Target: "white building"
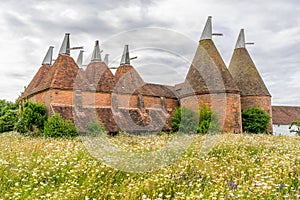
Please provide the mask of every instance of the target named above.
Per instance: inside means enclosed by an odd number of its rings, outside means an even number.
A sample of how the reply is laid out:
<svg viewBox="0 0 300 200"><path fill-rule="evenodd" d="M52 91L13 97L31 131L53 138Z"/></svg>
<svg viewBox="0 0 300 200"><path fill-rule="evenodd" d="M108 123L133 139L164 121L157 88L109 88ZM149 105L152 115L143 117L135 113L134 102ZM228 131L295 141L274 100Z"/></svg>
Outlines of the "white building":
<svg viewBox="0 0 300 200"><path fill-rule="evenodd" d="M289 127L292 121L300 121L300 107L298 106L272 106L272 112L273 130L273 134L276 135L295 135L295 133L291 133L290 131L292 130L296 130L298 128L295 126L293 126L290 130Z"/></svg>

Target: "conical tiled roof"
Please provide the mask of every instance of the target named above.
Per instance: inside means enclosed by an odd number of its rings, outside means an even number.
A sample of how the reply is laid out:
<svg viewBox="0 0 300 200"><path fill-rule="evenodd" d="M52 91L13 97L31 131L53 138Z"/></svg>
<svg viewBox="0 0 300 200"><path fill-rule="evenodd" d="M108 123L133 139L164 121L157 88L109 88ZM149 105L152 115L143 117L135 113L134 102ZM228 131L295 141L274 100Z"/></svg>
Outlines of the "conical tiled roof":
<svg viewBox="0 0 300 200"><path fill-rule="evenodd" d="M94 85L95 88L96 86L96 91L109 92L111 92L112 91L115 84L115 80L114 76L111 71L108 67L104 62L94 61L95 62L91 62L87 67L85 72L86 78L86 79L89 83L89 84Z"/></svg>
<svg viewBox="0 0 300 200"><path fill-rule="evenodd" d="M130 63L129 50L128 45L125 45L120 65L117 69L116 74L115 72L116 86L114 92L121 93L127 93L131 94L132 93L137 89L144 85L144 81L138 73Z"/></svg>
<svg viewBox="0 0 300 200"><path fill-rule="evenodd" d="M229 72L225 64L213 42L211 38L212 31L211 30L211 18L209 18L207 22L203 32L191 66L186 77L186 84L189 84L192 88L194 93L198 94L221 93L225 92L228 93L238 93L239 90L233 78Z"/></svg>
<svg viewBox="0 0 300 200"><path fill-rule="evenodd" d="M30 83L23 94L22 94L21 98L25 98L27 96L33 94L36 89L39 85L43 79L47 74L50 68L50 67L51 66L43 64L45 65L42 65L31 81Z"/></svg>
<svg viewBox="0 0 300 200"><path fill-rule="evenodd" d="M73 58L67 55L62 55L60 54L53 65L49 67L49 71L47 74L40 83L38 87L36 88L34 92L36 92L51 88L64 89L73 89L75 80L77 76L79 68L73 59Z"/></svg>
<svg viewBox="0 0 300 200"><path fill-rule="evenodd" d="M119 93L127 93L131 94L132 93L137 89L144 85L144 81L143 80L136 70L135 70L133 66L129 65L122 65L118 67L116 72L115 74L116 86L114 92Z"/></svg>
<svg viewBox="0 0 300 200"><path fill-rule="evenodd" d="M237 43L237 44L232 56L231 61L229 66L229 70L236 82L241 91L241 96L271 96L260 75L246 48L245 47L245 42L244 33L242 29L237 42Z"/></svg>
<svg viewBox="0 0 300 200"><path fill-rule="evenodd" d="M91 62L87 67L85 73L85 75L86 79L90 85L96 89L96 91L106 92L110 92L112 91L115 84L115 78L111 71L108 67L101 59L101 53L98 39L95 43L95 44L91 60Z"/></svg>

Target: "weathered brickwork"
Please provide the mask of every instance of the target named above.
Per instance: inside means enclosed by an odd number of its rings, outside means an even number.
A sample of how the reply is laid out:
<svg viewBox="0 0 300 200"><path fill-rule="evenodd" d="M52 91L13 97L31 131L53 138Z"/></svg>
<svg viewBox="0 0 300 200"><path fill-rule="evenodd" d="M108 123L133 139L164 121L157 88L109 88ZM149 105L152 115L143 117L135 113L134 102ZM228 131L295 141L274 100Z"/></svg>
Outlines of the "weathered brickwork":
<svg viewBox="0 0 300 200"><path fill-rule="evenodd" d="M215 111L218 117L218 121L222 132L227 132L240 133L242 132L241 121L241 113L240 98L239 94L229 94L224 93L222 94L209 94L199 95L182 98L180 102L181 105L195 111L198 109L198 106L208 105L211 109Z"/></svg>
<svg viewBox="0 0 300 200"><path fill-rule="evenodd" d="M258 107L262 109L271 116L272 116L272 110L271 97L269 96L242 96L241 99L241 106L242 110L246 110L248 108L254 107ZM272 117L269 124L269 131L272 132L272 126L273 122L272 121Z"/></svg>
<svg viewBox="0 0 300 200"><path fill-rule="evenodd" d="M92 61L85 70L80 69L71 56L60 54L52 66L43 65L37 73L22 95L21 100L28 100L45 104L49 114L58 112L66 119L71 119L78 125L80 130L84 130L87 126L88 122L97 120L106 127L109 132L125 131L132 132L171 130L171 115L178 106L184 106L196 111L205 104L216 112L222 132L242 133L241 110L254 106L260 107L272 116L271 97L246 49L240 48L235 50L228 70L212 39L201 39L193 60L186 77L185 81L174 86L169 86L149 83L145 83L133 66L128 62L120 65L114 75L106 64L98 59Z"/></svg>

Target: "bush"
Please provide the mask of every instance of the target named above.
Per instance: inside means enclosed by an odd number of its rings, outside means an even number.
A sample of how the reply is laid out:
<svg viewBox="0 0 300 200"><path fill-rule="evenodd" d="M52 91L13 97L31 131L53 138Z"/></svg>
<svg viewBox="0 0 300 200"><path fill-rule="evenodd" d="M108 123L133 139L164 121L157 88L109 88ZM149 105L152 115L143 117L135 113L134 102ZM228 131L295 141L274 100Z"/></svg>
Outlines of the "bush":
<svg viewBox="0 0 300 200"><path fill-rule="evenodd" d="M16 124L15 129L17 132L24 133L30 132L37 131L42 134L44 128L44 124L47 118L46 113L46 108L43 104L27 101L22 105L21 110L18 117L18 121Z"/></svg>
<svg viewBox="0 0 300 200"><path fill-rule="evenodd" d="M53 114L46 122L44 128L44 136L51 137L70 137L77 136L78 134L78 132L75 126L71 121L72 120L63 120L59 114Z"/></svg>
<svg viewBox="0 0 300 200"><path fill-rule="evenodd" d="M18 105L17 103L9 102L5 100L0 100L0 132L4 132L11 131L13 130L15 125L17 121Z"/></svg>
<svg viewBox="0 0 300 200"><path fill-rule="evenodd" d="M101 125L97 122L91 122L88 124L88 128L87 133L89 136L95 136L99 134L101 134L105 132L106 132L105 127Z"/></svg>
<svg viewBox="0 0 300 200"><path fill-rule="evenodd" d="M182 106L177 108L176 109L173 114L173 116L171 119L171 125L173 129L173 131L178 131L184 133L195 133L197 128L196 117L196 113Z"/></svg>
<svg viewBox="0 0 300 200"><path fill-rule="evenodd" d="M201 108L200 106L198 112L194 112L184 107L179 107L174 111L173 116L171 119L171 123L173 130L173 131L177 131L185 133L199 133L203 134L212 133L216 133L220 131L219 125L216 113L210 109L208 105L204 104ZM197 122L197 116L199 116L199 120Z"/></svg>
<svg viewBox="0 0 300 200"><path fill-rule="evenodd" d="M242 121L243 131L249 133L256 133L254 134L262 133L266 133L268 132L268 128L271 117L263 110L260 108L252 107L242 112Z"/></svg>
<svg viewBox="0 0 300 200"><path fill-rule="evenodd" d="M197 128L197 132L203 134L212 133L216 133L220 132L219 124L218 121L217 116L215 112L211 110L207 104L206 104L201 107L199 107L199 124Z"/></svg>
<svg viewBox="0 0 300 200"><path fill-rule="evenodd" d="M289 127L290 131L290 133L294 133L293 132L300 136L300 121L293 121L290 125ZM296 130L292 130L290 129L294 126L298 127L297 128Z"/></svg>
<svg viewBox="0 0 300 200"><path fill-rule="evenodd" d="M4 132L10 131L14 130L14 127L16 123L18 118L17 117L17 110L12 110L10 109L6 111L5 114L0 117L0 131L1 133Z"/></svg>

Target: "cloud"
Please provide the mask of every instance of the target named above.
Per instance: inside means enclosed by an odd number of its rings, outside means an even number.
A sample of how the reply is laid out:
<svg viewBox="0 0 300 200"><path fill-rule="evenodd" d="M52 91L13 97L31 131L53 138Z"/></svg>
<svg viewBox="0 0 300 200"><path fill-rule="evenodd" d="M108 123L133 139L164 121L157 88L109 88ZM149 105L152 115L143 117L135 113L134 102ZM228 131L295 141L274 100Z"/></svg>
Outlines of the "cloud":
<svg viewBox="0 0 300 200"><path fill-rule="evenodd" d="M98 39L105 53L109 53L113 65L118 65L124 44L129 44L133 55L138 55L138 60L131 61L144 78L150 81L168 83L172 84L177 80L183 80L193 57L207 16L213 15L213 31L224 33L223 37L213 38L227 66L230 60L240 27L245 28L247 40L255 42L254 46L249 46L248 50L272 95L274 104L299 105L300 91L298 81L300 57L298 55L300 51L300 8L298 0L289 0L285 1L275 0L268 0L264 1L254 0L250 2L234 0L213 1L191 0L184 1L176 0L115 0L107 1L89 0L85 1L73 0L49 1L27 0L21 0L17 3L11 0L3 2L0 9L0 39L1 47L0 51L1 81L1 98L14 100L36 73L47 50L50 45L55 46L54 52L56 56L65 32L71 32L71 46L85 46L85 62L88 63L94 45L94 41ZM72 52L72 56L76 58L79 52ZM8 86L3 83L9 82Z"/></svg>

